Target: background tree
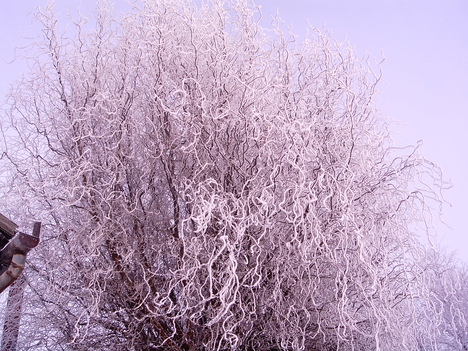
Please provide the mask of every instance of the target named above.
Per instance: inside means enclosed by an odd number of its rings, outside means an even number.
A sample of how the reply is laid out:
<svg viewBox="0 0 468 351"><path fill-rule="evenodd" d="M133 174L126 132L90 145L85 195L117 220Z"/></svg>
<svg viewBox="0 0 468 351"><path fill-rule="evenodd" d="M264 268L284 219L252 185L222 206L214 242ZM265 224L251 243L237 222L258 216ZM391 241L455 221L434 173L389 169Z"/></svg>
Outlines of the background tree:
<svg viewBox="0 0 468 351"><path fill-rule="evenodd" d="M39 15L44 33L32 71L10 93L5 113L10 122L4 125L10 174L10 197L20 203L18 219L33 214L43 222L44 240L30 261L28 305L24 307L23 349L78 350L112 349L119 350L414 350L423 343L436 350L436 336L428 332L444 319L432 303L422 271L424 251L413 230L415 223L426 223L430 214L427 201L439 198L430 186L441 187L438 169L418 155L417 150L392 148L385 121L374 108L373 98L380 73L357 60L351 48L315 31L301 44L275 22L271 31L258 26L260 12L248 1L211 1L198 9L184 0L149 0L136 4L132 12L117 20L109 4L99 4L94 29L82 17L74 21L75 31L60 33L51 7ZM418 318L422 307L432 319Z"/></svg>
<svg viewBox="0 0 468 351"><path fill-rule="evenodd" d="M431 320L435 319L439 322L431 326L432 330L432 334L436 336L436 344L442 350L468 350L468 337L466 331L468 328L467 322L468 310L468 281L466 264L461 265L454 259L453 255L449 255L443 252L428 251L428 255L424 259L425 263L424 270L420 273L423 275L427 285L429 295L427 299L432 308L420 309L420 318L427 320ZM427 349L429 343L426 342L421 344L421 349Z"/></svg>

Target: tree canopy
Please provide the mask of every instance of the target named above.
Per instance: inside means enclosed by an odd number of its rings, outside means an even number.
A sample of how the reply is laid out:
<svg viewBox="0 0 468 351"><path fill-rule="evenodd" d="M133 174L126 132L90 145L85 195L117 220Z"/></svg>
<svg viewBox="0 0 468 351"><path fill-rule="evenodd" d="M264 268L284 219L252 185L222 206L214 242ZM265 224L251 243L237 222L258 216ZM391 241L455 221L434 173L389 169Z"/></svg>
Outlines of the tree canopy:
<svg viewBox="0 0 468 351"><path fill-rule="evenodd" d="M401 350L461 349L467 342L459 331L466 327L460 278L454 266L429 255L413 229L430 221L430 201L438 201L442 182L437 167L420 156L417 148L398 148L392 144L386 120L378 111L373 100L381 69L359 59L350 47L315 29L301 44L275 20L269 30L258 25L259 11L251 1L210 1L198 7L185 0L147 0L136 3L130 13L117 17L109 4L99 3L93 27L81 17L67 33L59 31L52 7L37 15L43 26L43 40L36 43L31 72L11 90L1 118L6 146L1 166L9 171L7 198L18 204L16 217L34 216L43 222L43 240L29 261L27 298L23 310L22 344L25 350Z"/></svg>

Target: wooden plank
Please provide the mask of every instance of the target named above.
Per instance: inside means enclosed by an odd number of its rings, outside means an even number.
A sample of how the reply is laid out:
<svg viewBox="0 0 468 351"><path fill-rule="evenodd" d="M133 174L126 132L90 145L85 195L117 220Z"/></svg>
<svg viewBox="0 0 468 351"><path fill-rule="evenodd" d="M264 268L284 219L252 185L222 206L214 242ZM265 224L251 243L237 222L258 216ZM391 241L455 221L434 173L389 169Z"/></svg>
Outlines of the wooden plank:
<svg viewBox="0 0 468 351"><path fill-rule="evenodd" d="M15 235L18 228L18 225L16 224L0 213L0 231L9 239L13 237Z"/></svg>

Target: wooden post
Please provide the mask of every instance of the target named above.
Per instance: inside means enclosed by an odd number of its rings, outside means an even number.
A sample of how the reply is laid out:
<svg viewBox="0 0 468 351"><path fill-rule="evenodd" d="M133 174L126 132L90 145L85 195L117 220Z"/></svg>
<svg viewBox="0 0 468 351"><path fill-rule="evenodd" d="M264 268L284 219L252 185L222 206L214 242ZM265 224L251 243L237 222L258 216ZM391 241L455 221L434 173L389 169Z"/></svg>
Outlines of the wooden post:
<svg viewBox="0 0 468 351"><path fill-rule="evenodd" d="M10 287L5 316L5 320L3 328L3 333L1 347L1 351L16 351L19 331L24 290L26 281L22 274Z"/></svg>
<svg viewBox="0 0 468 351"><path fill-rule="evenodd" d="M10 287L5 316L1 346L1 351L16 351L20 325L22 305L24 292L26 281L23 275L20 275ZM32 236L36 238L39 238L41 226L41 222L35 222L34 225Z"/></svg>

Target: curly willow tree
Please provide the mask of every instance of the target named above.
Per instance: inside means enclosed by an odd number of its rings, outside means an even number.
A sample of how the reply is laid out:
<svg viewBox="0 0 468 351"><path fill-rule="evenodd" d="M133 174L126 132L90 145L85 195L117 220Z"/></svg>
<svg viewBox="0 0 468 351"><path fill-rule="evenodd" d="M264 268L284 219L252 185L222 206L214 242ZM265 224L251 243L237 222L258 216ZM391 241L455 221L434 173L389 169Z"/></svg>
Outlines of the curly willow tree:
<svg viewBox="0 0 468 351"><path fill-rule="evenodd" d="M36 217L44 222L43 242L30 258L21 341L24 350L411 350L436 348L437 328L445 319L430 298L420 258L425 253L412 228L428 221L427 199L438 198L425 181L432 180L440 188L438 169L420 157L415 149L393 149L385 121L374 109L373 95L381 74L358 61L351 49L316 31L301 44L274 24L270 32L258 26L259 12L251 2L214 0L198 8L185 0L148 0L134 6L133 10L117 20L108 4L99 4L94 27L80 18L68 36L58 30L52 9L38 15L43 25L43 40L36 44L41 54L31 61L32 71L10 93L3 126L11 178L9 196L21 204L16 218Z"/></svg>

